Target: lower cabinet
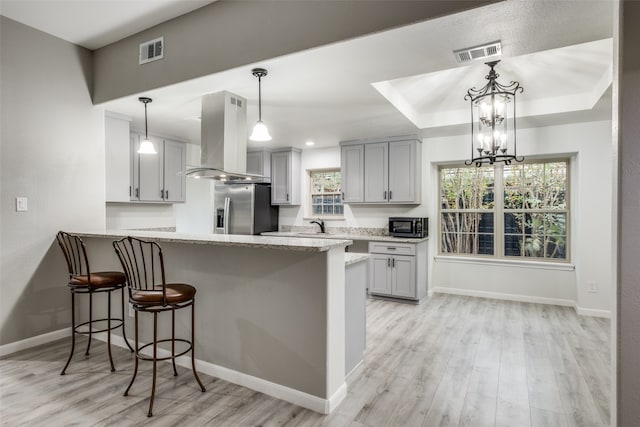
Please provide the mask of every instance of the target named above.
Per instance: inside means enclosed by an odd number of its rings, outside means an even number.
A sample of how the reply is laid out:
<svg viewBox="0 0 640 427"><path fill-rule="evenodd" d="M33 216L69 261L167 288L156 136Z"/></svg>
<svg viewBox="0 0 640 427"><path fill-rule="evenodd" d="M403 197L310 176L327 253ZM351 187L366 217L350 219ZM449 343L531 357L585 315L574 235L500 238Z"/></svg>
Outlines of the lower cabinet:
<svg viewBox="0 0 640 427"><path fill-rule="evenodd" d="M396 244L391 242L369 242L369 249L370 256L369 267L370 271L369 278L369 294L413 300L420 302L427 296L427 250L426 241L415 244L411 243Z"/></svg>

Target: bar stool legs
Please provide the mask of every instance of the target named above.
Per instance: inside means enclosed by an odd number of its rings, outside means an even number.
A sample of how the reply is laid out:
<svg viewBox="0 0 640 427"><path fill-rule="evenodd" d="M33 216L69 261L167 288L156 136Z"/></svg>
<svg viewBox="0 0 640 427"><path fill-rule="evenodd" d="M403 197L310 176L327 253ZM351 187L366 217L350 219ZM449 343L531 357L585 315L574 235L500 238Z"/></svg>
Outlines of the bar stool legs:
<svg viewBox="0 0 640 427"><path fill-rule="evenodd" d="M131 380L123 395L127 396L137 376L138 370L139 359L151 361L153 363L152 372L152 386L149 407L147 417L153 416L153 409L157 379L157 362L162 360L171 359L174 372L174 377L178 375L176 367L175 358L189 351L191 352L191 361L193 374L202 392L207 391L197 373L195 366L195 351L194 347L195 337L194 327L195 321L194 304L192 301L191 324L191 336L190 349L176 356L175 349L175 308L171 306L172 320L171 357L158 358L158 350L157 346L159 342L167 341L169 340L158 340L157 332L158 328L158 313L161 311L153 311L153 342L145 345L141 348L139 347L138 308L135 312L135 358L134 369ZM149 357L142 355L139 351L148 346L153 346L153 356Z"/></svg>
<svg viewBox="0 0 640 427"><path fill-rule="evenodd" d="M65 375L67 369L72 359L75 348L76 334L88 335L88 341L85 356L90 355L90 350L93 333L93 291L85 291L79 293L89 293L89 321L76 326L75 303L75 295L77 292L71 291L71 313L72 335L72 343L70 353L66 363L60 374ZM107 332L107 346L111 371L115 372L115 366L113 360L111 348L111 291L107 291L107 297L108 301L107 308L107 318L102 320L107 320L107 327L105 331ZM122 333L124 341L132 353L134 350L127 338L124 326L125 308L124 301L124 287L121 292L122 312ZM88 326L88 332L78 332L76 329L85 324Z"/></svg>
<svg viewBox="0 0 640 427"><path fill-rule="evenodd" d="M72 344L70 353L67 361L63 369L59 375L65 375L65 372L70 363L71 360L74 353L75 345L75 334L76 336L75 329L75 294L71 291L71 310L72 322L71 320L72 328Z"/></svg>
<svg viewBox="0 0 640 427"><path fill-rule="evenodd" d="M195 378L200 386L202 392L205 392L206 390L199 377L196 370L195 365L195 349L196 348L192 347L191 355L192 367L193 373ZM191 317L191 340L192 346L194 346L195 340L194 323L195 325L195 300L192 304Z"/></svg>

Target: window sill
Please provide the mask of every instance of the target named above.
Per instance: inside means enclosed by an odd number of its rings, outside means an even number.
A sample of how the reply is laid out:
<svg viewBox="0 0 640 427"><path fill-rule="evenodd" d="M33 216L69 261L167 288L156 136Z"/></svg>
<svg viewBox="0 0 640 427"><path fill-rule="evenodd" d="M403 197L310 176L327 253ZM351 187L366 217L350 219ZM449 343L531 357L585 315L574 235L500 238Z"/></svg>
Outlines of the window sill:
<svg viewBox="0 0 640 427"><path fill-rule="evenodd" d="M571 271L575 270L575 265L571 263L562 263L538 261L528 261L504 259L494 259L473 257L447 256L435 256L434 260L438 262L485 265L507 266L520 268L543 269L550 270Z"/></svg>
<svg viewBox="0 0 640 427"><path fill-rule="evenodd" d="M328 217L324 216L320 216L306 217L307 216L303 217L303 220L310 221L316 220L331 221L344 221L345 219L344 217L332 216Z"/></svg>

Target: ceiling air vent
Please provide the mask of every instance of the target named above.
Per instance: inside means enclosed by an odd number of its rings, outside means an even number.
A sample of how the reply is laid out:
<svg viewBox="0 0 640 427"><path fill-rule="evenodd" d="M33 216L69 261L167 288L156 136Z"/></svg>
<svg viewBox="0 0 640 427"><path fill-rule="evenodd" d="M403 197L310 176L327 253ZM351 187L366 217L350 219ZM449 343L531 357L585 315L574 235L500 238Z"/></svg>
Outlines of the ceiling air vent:
<svg viewBox="0 0 640 427"><path fill-rule="evenodd" d="M164 37L160 37L153 40L140 44L139 55L139 64L144 64L149 62L158 60L163 58L164 52Z"/></svg>
<svg viewBox="0 0 640 427"><path fill-rule="evenodd" d="M453 52L455 56L457 62L461 64L469 62L475 60L487 58L495 56L501 55L501 41L497 41L491 43L473 47L457 50Z"/></svg>

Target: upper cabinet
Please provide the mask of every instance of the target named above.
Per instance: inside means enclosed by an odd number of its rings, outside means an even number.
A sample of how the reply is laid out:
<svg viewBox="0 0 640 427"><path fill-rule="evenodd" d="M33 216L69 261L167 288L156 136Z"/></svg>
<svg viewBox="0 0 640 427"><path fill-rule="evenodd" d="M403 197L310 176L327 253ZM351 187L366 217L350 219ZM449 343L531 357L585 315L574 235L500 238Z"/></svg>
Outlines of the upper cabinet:
<svg viewBox="0 0 640 427"><path fill-rule="evenodd" d="M131 133L131 154L132 158L131 177L132 188L131 201L177 203L185 201L186 185L186 177L184 173L186 169L186 143L150 135L149 138L153 144L157 154L141 154L137 153L140 142L145 138L143 134Z"/></svg>
<svg viewBox="0 0 640 427"><path fill-rule="evenodd" d="M393 204L419 204L421 200L421 141L416 137L396 137L376 140L341 142L341 164L343 196L343 202L348 203Z"/></svg>
<svg viewBox="0 0 640 427"><path fill-rule="evenodd" d="M360 203L364 202L364 146L360 144L358 145L347 145L341 147L341 175L342 197L343 203Z"/></svg>
<svg viewBox="0 0 640 427"><path fill-rule="evenodd" d="M271 153L271 188L272 192L271 201L272 205L300 205L301 201L301 150L289 147L291 148L279 149Z"/></svg>
<svg viewBox="0 0 640 427"><path fill-rule="evenodd" d="M247 149L247 165L246 170L247 174L259 175L265 178L262 182L269 182L271 177L271 150L266 148Z"/></svg>
<svg viewBox="0 0 640 427"><path fill-rule="evenodd" d="M105 140L106 202L153 202L168 203L185 202L186 178L184 172L186 168L186 143L167 138L151 135L149 137L155 147L157 154L138 154L138 146L145 135L135 132L130 132L130 119L119 114L107 112L105 116Z"/></svg>

